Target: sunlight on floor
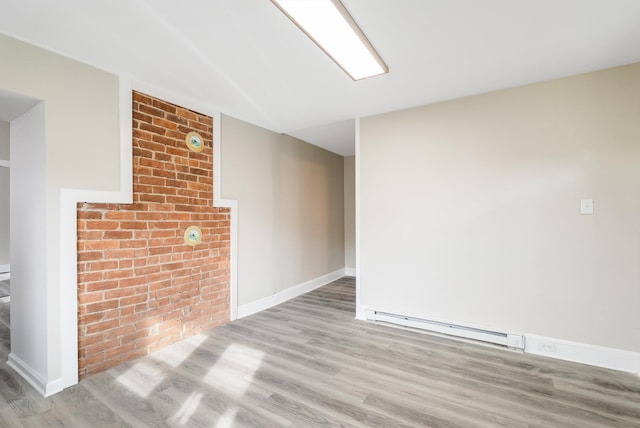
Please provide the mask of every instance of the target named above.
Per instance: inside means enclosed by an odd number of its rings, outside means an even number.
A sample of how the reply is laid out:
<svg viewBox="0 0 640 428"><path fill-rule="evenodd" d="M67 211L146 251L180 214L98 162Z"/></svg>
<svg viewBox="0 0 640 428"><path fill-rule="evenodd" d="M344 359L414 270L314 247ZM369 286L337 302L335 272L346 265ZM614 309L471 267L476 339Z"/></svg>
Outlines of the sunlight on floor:
<svg viewBox="0 0 640 428"><path fill-rule="evenodd" d="M237 409L227 409L217 422L215 426L215 428L229 428L234 426L235 416L237 412Z"/></svg>
<svg viewBox="0 0 640 428"><path fill-rule="evenodd" d="M260 369L265 353L240 344L232 344L218 357L214 352L210 358L216 362L203 377L202 381L214 388L213 394L219 394L228 397L231 405L218 417L213 426L217 428L226 428L234 426L235 419L238 409L233 403L241 400L250 387L254 374ZM117 378L122 384L139 395L146 397L164 378L160 372L162 365L166 364L175 368L184 363L194 350L203 344L209 336L200 334L150 354L160 365L154 366L137 363ZM192 416L196 414L204 396L204 391L193 391L184 401L178 410L168 420L177 426L188 425ZM149 378L154 379L152 383Z"/></svg>
<svg viewBox="0 0 640 428"><path fill-rule="evenodd" d="M165 369L159 365L154 365L141 361L136 363L115 379L120 383L138 395L145 398L152 392L165 377L161 372ZM204 334L199 334L172 345L154 352L149 356L161 363L169 366L175 368L183 364L192 353L196 349L204 343L208 336Z"/></svg>
<svg viewBox="0 0 640 428"><path fill-rule="evenodd" d="M151 354L153 358L174 368L180 366L192 353L195 350L199 347L206 341L208 336L204 334L197 334L167 347L156 351Z"/></svg>
<svg viewBox="0 0 640 428"><path fill-rule="evenodd" d="M246 346L237 344L231 344L220 357L217 363L210 370L203 380L207 383L214 386L219 390L232 398L239 399L245 394L251 385L253 377L260 367L265 353ZM227 428L233 426L238 408L228 408L217 422L215 428ZM229 372L226 367L231 365L240 365L247 374L242 380L235 375Z"/></svg>
<svg viewBox="0 0 640 428"><path fill-rule="evenodd" d="M116 377L116 381L134 393L143 398L149 397L154 391L166 378L166 365L175 368L185 363L193 352L205 343L208 338L206 334L199 334L150 354L153 360L143 360L123 365L121 373ZM247 346L236 344L232 344L227 347L218 358L214 352L210 356L215 363L203 377L203 382L215 388L215 393L226 395L232 403L241 400L251 386L254 375L261 366L265 353ZM191 417L197 412L203 398L203 392L193 391L184 401L178 410L171 416L170 421L179 426L187 425ZM215 428L224 428L233 426L238 409L236 406L229 406L220 416L216 422Z"/></svg>
<svg viewBox="0 0 640 428"><path fill-rule="evenodd" d="M200 404L203 394L199 392L194 392L183 404L176 414L171 417L169 421L177 423L180 425L185 425L198 408Z"/></svg>
<svg viewBox="0 0 640 428"><path fill-rule="evenodd" d="M163 368L152 364L144 360L139 360L115 379L117 381L140 397L147 398L164 379L166 376L163 372Z"/></svg>
<svg viewBox="0 0 640 428"><path fill-rule="evenodd" d="M235 398L241 398L250 386L253 376L260 366L264 357L264 352L243 345L235 344L231 344L220 357L218 361L209 371L203 379L204 382L214 387L229 396ZM237 373L232 373L239 369L247 374L244 378L239 378ZM229 367L234 367L236 370L230 370Z"/></svg>

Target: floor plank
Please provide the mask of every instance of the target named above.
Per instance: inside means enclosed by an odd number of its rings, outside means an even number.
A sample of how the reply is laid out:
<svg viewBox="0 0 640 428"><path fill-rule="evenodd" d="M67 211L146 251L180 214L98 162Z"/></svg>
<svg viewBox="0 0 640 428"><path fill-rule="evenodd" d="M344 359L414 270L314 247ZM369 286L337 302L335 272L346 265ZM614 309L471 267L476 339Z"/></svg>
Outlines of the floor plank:
<svg viewBox="0 0 640 428"><path fill-rule="evenodd" d="M286 303L195 336L147 356L93 376L53 397L42 398L5 363L9 349L9 303L0 301L0 427L315 427L640 427L640 378L636 375L512 352L384 325L355 320L355 279L346 277Z"/></svg>

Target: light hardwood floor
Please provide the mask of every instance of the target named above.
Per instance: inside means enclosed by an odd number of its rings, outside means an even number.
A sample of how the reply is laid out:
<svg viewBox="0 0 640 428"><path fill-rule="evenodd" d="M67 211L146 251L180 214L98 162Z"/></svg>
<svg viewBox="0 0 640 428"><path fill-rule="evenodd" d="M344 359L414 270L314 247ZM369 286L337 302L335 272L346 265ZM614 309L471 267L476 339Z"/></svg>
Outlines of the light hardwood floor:
<svg viewBox="0 0 640 428"><path fill-rule="evenodd" d="M354 320L354 279L344 278L279 306L198 335L143 358L93 376L51 398L42 398L4 363L9 350L8 305L0 307L0 427L314 427L318 426L437 427L640 427L640 376L499 350L415 332Z"/></svg>

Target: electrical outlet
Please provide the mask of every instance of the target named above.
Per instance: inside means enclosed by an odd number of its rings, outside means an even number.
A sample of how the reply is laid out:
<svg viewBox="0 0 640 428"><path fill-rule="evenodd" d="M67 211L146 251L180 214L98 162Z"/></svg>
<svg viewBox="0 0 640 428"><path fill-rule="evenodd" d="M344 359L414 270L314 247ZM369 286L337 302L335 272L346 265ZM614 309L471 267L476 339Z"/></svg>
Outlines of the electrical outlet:
<svg viewBox="0 0 640 428"><path fill-rule="evenodd" d="M583 215L592 215L594 214L594 210L593 199L583 199L582 198L580 207L582 216Z"/></svg>
<svg viewBox="0 0 640 428"><path fill-rule="evenodd" d="M540 342L538 346L539 350L544 352L551 353L555 353L556 351L556 347L555 343L546 341L542 342Z"/></svg>

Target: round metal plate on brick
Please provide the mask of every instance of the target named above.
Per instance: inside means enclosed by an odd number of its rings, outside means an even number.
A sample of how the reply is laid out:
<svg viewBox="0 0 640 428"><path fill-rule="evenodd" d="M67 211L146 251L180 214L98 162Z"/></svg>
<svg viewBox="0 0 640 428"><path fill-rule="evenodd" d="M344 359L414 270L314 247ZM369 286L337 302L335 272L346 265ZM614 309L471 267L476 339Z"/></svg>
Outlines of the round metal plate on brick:
<svg viewBox="0 0 640 428"><path fill-rule="evenodd" d="M186 229L184 236L184 241L187 245L194 246L200 243L202 239L202 232L200 228L196 226L191 226Z"/></svg>
<svg viewBox="0 0 640 428"><path fill-rule="evenodd" d="M193 131L186 134L185 141L187 146L191 151L196 152L201 152L204 148L204 141L202 137L199 133Z"/></svg>

